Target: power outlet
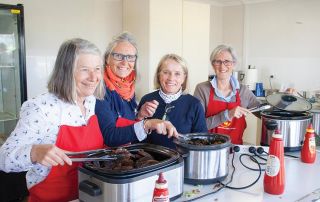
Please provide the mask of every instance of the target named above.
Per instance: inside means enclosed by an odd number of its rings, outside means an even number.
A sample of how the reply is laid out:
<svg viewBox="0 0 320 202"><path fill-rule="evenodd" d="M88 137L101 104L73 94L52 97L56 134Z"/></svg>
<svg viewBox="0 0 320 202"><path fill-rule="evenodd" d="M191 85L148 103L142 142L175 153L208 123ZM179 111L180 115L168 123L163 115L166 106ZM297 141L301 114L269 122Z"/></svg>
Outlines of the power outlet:
<svg viewBox="0 0 320 202"><path fill-rule="evenodd" d="M249 149L251 147L255 148L257 150L259 148L263 148L264 151L268 153L269 151L269 147L263 146L247 145L236 145L236 144L232 146L232 151L230 152L234 152L241 154L254 154L250 152ZM236 148L234 147L238 147L239 149L239 151L237 152L235 150Z"/></svg>

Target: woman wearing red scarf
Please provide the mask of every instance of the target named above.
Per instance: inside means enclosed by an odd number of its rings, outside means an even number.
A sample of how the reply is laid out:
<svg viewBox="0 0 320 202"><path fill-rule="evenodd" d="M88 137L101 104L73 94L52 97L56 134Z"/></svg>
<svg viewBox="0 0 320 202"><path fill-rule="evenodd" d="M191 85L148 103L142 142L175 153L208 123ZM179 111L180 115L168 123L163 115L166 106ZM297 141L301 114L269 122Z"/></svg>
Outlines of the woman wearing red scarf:
<svg viewBox="0 0 320 202"><path fill-rule="evenodd" d="M128 143L138 142L144 140L150 130L154 130L170 137L177 134L176 130L170 122L156 119L141 120L146 117L151 117L154 113L158 105L158 102L154 100L144 104L139 112L136 111L137 105L135 98L135 92L136 66L138 55L137 46L133 37L130 33L124 32L117 36L108 46L105 55L105 70L104 79L107 89L105 99L102 101L97 102L95 110L97 114L101 131L103 135L105 144L108 146L117 146Z"/></svg>

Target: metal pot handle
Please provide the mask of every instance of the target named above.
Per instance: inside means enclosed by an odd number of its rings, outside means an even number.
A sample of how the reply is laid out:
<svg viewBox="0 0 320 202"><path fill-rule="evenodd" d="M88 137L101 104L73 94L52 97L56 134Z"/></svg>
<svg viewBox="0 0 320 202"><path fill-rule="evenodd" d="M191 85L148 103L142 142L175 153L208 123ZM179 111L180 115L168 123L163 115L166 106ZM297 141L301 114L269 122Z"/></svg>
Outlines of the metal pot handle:
<svg viewBox="0 0 320 202"><path fill-rule="evenodd" d="M180 153L179 151L179 153L183 158L187 158L189 155L189 153Z"/></svg>
<svg viewBox="0 0 320 202"><path fill-rule="evenodd" d="M85 180L81 182L80 182L79 186L79 190L91 196L98 196L102 194L102 191L100 187L92 182L88 181L89 180Z"/></svg>

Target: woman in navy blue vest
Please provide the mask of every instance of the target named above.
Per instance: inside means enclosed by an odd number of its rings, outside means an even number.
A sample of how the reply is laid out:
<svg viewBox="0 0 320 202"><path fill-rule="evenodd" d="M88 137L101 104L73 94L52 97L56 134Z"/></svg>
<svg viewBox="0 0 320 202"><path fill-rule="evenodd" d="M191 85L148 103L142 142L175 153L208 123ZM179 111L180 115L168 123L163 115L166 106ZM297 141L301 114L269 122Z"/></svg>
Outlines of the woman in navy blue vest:
<svg viewBox="0 0 320 202"><path fill-rule="evenodd" d="M141 101L138 107L138 109L146 103L156 99L159 104L152 118L155 118L170 121L177 129L178 133L182 134L200 132L207 132L204 111L199 100L191 95L183 93L186 90L188 78L188 70L185 61L179 56L175 54L166 54L160 61L157 68L155 78L155 87L157 90L142 97ZM147 142L172 148L176 148L173 142L173 138L169 138L159 134L154 130L147 138Z"/></svg>

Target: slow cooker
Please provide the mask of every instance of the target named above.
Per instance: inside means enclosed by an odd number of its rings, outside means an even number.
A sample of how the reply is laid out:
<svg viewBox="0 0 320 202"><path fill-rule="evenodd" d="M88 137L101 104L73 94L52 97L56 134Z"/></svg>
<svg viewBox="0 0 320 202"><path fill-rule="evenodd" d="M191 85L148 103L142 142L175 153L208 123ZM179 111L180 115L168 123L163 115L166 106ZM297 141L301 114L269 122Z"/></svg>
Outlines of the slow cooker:
<svg viewBox="0 0 320 202"><path fill-rule="evenodd" d="M134 144L123 147L131 152L141 149L151 154L159 163L141 168L136 168L128 170L112 170L106 169L100 166L100 162L85 162L82 167L79 168L79 200L85 202L132 202L151 201L152 199L155 182L158 178L158 175L161 171L168 183L169 194L170 200L174 200L182 195L183 191L184 176L183 171L184 163L182 158L177 151L157 145L147 144L142 143L140 144Z"/></svg>
<svg viewBox="0 0 320 202"><path fill-rule="evenodd" d="M224 179L227 177L228 173L229 152L230 152L231 141L229 136L219 134L203 133L192 133L188 134L184 134L184 138L181 138L174 140L175 145L176 143L177 151L184 156L184 178L186 183L191 184L211 184Z"/></svg>
<svg viewBox="0 0 320 202"><path fill-rule="evenodd" d="M320 133L320 105L317 105L315 104L311 107L313 108L309 111L311 112L313 117L312 120L313 120L312 124L315 130L315 132L319 137Z"/></svg>
<svg viewBox="0 0 320 202"><path fill-rule="evenodd" d="M284 148L285 151L299 151L301 147L308 124L312 122L312 114L307 111L313 106L308 101L304 99L290 94L282 93L273 94L266 97L267 103L273 106L273 109L261 112L262 127L261 136L261 146L269 146L272 135L275 129L278 128L283 136Z"/></svg>

